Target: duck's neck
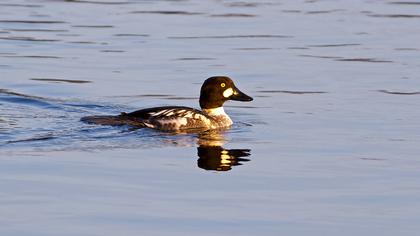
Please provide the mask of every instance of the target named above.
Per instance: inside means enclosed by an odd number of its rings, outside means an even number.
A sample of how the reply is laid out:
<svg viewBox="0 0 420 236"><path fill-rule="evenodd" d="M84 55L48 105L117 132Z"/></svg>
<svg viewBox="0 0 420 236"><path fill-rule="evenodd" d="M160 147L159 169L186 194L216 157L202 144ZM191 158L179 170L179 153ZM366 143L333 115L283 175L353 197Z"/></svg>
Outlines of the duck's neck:
<svg viewBox="0 0 420 236"><path fill-rule="evenodd" d="M208 109L202 108L203 112L219 121L220 121L224 124L229 126L233 123L229 116L226 114L223 107L218 107L216 108L212 108Z"/></svg>
<svg viewBox="0 0 420 236"><path fill-rule="evenodd" d="M202 111L211 116L227 116L227 114L225 112L223 107L218 107L216 108L211 108L207 109L203 108Z"/></svg>

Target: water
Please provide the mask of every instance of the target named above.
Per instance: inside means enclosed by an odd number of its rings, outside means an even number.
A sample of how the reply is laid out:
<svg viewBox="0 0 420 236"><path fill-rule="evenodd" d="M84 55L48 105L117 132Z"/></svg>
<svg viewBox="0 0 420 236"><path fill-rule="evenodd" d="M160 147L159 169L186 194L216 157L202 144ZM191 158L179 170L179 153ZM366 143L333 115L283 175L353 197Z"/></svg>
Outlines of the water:
<svg viewBox="0 0 420 236"><path fill-rule="evenodd" d="M0 235L169 235L353 235L417 235L420 209L419 162L420 122L419 42L420 4L414 1L253 1L117 1L3 0L0 4L0 193ZM214 75L229 75L240 89L256 99L251 103L227 102L226 109L235 123L231 130L215 133L173 135L149 130L89 125L79 121L81 117L91 115L112 115L152 106L179 105L198 107L199 88L205 79Z"/></svg>

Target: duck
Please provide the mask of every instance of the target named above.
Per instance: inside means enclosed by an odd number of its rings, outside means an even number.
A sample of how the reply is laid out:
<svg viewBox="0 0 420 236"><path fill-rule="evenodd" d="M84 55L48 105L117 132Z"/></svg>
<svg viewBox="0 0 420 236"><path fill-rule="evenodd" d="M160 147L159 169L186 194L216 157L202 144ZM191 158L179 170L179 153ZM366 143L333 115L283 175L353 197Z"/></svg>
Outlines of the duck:
<svg viewBox="0 0 420 236"><path fill-rule="evenodd" d="M205 131L209 130L226 129L232 126L233 122L231 118L226 113L223 106L226 101L230 100L246 102L251 102L253 98L244 93L237 88L232 79L226 76L214 76L205 80L201 87L199 101L201 110L184 106L162 106L142 109L127 113L123 112L117 116L91 116L83 117L81 120L88 123L107 125L128 125L140 128L148 128L163 131L176 132L180 131L197 130Z"/></svg>

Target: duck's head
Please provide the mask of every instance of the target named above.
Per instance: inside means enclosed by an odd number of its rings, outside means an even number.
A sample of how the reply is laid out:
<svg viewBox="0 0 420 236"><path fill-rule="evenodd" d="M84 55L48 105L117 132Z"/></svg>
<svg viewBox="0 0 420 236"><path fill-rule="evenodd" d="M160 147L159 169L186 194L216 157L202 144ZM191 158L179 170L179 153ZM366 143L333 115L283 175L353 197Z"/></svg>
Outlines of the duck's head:
<svg viewBox="0 0 420 236"><path fill-rule="evenodd" d="M201 88L200 97L200 107L203 109L210 109L215 108L222 107L225 101L229 100L244 101L252 101L253 98L240 91L234 84L232 80L228 77L224 76L215 76L207 79L203 84Z"/></svg>

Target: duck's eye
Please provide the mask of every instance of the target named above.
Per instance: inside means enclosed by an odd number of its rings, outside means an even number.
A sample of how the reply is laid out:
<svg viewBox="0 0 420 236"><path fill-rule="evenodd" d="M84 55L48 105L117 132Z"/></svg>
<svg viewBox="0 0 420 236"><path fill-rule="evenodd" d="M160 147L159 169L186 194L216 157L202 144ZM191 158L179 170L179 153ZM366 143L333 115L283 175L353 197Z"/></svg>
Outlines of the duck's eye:
<svg viewBox="0 0 420 236"><path fill-rule="evenodd" d="M221 83L220 86L223 88L226 86L225 83Z"/></svg>

